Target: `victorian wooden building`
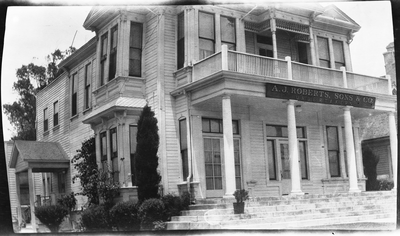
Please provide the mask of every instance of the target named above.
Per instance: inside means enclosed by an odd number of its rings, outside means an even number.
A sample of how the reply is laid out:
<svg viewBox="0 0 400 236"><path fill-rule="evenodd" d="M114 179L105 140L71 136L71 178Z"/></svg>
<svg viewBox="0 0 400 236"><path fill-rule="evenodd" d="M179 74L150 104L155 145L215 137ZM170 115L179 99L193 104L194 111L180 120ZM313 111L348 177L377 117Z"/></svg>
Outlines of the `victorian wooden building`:
<svg viewBox="0 0 400 236"><path fill-rule="evenodd" d="M137 122L142 108L147 104L154 110L158 120L160 141L159 152L159 168L162 178L160 189L165 193L181 193L189 188L195 199L218 198L230 198L235 189L249 189L251 197L314 194L326 194L336 192L357 192L365 190L358 121L365 117L389 113L390 149L392 156L397 156L397 138L394 115L397 98L392 95L390 77L375 77L353 73L349 46L360 26L334 5L324 7L318 4L289 5L277 4L273 5L212 5L141 7L93 7L83 25L86 29L94 31L96 36L58 65L65 72L37 95L37 139L41 142L54 142L64 151L68 160L74 156L84 140L94 135L96 142L96 156L99 167L111 169L121 185L121 200L136 198L133 161L136 147ZM71 181L77 170L70 164L49 172L53 181L45 186L55 185L61 181L65 182L64 192L80 192L80 185ZM79 198L79 205L84 204L85 198ZM33 172L28 165L23 171ZM64 163L62 154L57 163ZM397 171L393 170L395 181Z"/></svg>

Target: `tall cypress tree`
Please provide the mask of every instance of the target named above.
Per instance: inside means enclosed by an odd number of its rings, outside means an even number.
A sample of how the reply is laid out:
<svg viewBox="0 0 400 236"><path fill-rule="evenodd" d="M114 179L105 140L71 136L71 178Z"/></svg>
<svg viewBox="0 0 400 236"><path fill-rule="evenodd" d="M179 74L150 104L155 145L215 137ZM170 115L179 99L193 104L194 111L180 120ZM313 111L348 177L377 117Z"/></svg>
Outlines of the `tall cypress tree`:
<svg viewBox="0 0 400 236"><path fill-rule="evenodd" d="M150 198L158 198L158 185L161 181L161 177L157 169L158 165L158 158L157 154L159 145L159 138L158 131L157 120L154 113L147 104L143 109L138 122L137 141L137 147L135 157L135 164L137 180L138 191L138 195L139 201L143 201Z"/></svg>

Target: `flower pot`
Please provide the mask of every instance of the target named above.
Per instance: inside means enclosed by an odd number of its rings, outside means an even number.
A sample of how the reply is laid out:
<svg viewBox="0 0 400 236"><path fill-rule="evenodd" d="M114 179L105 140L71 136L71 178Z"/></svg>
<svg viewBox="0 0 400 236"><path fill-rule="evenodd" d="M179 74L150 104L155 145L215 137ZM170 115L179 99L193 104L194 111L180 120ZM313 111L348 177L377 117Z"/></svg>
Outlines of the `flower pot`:
<svg viewBox="0 0 400 236"><path fill-rule="evenodd" d="M245 204L244 202L240 202L238 203L233 203L234 213L235 214L243 214L244 212L244 208Z"/></svg>

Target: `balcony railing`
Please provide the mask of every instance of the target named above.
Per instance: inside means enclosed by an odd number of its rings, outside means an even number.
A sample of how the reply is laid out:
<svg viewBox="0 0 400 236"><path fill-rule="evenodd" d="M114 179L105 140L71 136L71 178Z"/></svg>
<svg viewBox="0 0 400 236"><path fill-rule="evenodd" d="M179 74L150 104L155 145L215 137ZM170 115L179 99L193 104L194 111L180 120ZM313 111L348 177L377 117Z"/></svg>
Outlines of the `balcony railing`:
<svg viewBox="0 0 400 236"><path fill-rule="evenodd" d="M390 77L376 77L347 72L344 67L339 70L314 66L306 64L291 61L290 57L286 57L285 60L266 57L245 53L228 50L223 44L221 52L216 53L198 62L193 65L193 81L199 80L222 70L282 79L299 81L323 85L371 92L381 94L391 94L391 84Z"/></svg>

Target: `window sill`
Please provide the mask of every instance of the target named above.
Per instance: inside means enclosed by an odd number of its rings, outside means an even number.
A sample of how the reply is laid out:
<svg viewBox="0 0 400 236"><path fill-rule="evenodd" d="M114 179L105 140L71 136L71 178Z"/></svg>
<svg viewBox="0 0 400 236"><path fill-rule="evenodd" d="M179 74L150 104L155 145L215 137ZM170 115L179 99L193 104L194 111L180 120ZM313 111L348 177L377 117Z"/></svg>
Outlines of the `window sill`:
<svg viewBox="0 0 400 236"><path fill-rule="evenodd" d="M90 107L86 109L83 111L84 116L88 111L89 113L92 109L92 107Z"/></svg>
<svg viewBox="0 0 400 236"><path fill-rule="evenodd" d="M44 136L48 136L50 132L49 130L48 130L44 132L43 135Z"/></svg>
<svg viewBox="0 0 400 236"><path fill-rule="evenodd" d="M58 125L54 126L52 130L55 131L59 129L60 127L59 123Z"/></svg>
<svg viewBox="0 0 400 236"><path fill-rule="evenodd" d="M73 116L70 118L70 121L74 120L75 118L79 117L79 114L77 114Z"/></svg>

